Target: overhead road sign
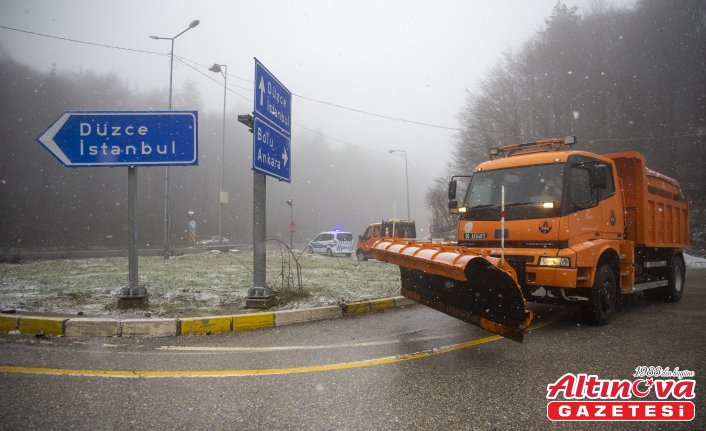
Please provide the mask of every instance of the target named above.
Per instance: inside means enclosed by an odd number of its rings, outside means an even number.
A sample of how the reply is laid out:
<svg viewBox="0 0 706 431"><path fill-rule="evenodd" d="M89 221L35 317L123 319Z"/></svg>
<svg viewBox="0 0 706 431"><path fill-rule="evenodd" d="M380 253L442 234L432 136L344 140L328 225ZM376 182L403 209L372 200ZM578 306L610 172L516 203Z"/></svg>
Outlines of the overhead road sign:
<svg viewBox="0 0 706 431"><path fill-rule="evenodd" d="M288 135L291 135L291 92L263 65L255 57L255 92L254 96L255 104L255 117L259 117L267 121L280 129Z"/></svg>
<svg viewBox="0 0 706 431"><path fill-rule="evenodd" d="M290 137L281 132L256 116L254 119L253 134L253 170L257 171L287 182L291 182L291 142Z"/></svg>
<svg viewBox="0 0 706 431"><path fill-rule="evenodd" d="M66 167L92 167L198 165L198 111L67 111L52 124L37 140Z"/></svg>

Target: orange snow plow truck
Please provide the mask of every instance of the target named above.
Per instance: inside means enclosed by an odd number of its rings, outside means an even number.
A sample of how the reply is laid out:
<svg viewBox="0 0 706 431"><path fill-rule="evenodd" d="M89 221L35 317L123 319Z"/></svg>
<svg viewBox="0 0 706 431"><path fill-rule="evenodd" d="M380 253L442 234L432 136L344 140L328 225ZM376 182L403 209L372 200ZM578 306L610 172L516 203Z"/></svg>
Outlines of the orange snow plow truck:
<svg viewBox="0 0 706 431"><path fill-rule="evenodd" d="M572 149L577 138L567 137L490 149L490 159L475 168L465 195L456 201L457 175L449 183L449 209L460 216L455 243L437 243L384 239L376 243L372 250L376 259L399 265L401 273L402 295L447 314L519 342L533 319L526 302L579 303L586 322L596 325L608 324L614 314L619 296L641 292L675 302L682 298L685 278L683 251L689 240L688 204L675 180L648 169L644 155L633 151L601 155Z"/></svg>

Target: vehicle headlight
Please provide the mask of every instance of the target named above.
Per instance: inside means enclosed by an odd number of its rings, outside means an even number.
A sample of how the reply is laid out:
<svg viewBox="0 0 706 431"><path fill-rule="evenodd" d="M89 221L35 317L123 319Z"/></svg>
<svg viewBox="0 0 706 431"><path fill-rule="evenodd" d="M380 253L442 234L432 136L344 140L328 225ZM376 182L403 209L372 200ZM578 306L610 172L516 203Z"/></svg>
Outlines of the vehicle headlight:
<svg viewBox="0 0 706 431"><path fill-rule="evenodd" d="M566 257L540 257L539 264L541 266L564 267L570 266L570 259Z"/></svg>

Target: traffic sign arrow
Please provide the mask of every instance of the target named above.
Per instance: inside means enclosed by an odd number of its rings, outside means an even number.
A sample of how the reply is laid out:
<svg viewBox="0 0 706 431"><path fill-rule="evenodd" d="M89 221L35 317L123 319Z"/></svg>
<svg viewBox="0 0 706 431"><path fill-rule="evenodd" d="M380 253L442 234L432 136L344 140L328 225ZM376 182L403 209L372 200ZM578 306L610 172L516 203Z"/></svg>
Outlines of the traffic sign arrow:
<svg viewBox="0 0 706 431"><path fill-rule="evenodd" d="M196 111L66 111L36 140L41 144L64 165L71 167L175 165L198 165L198 124Z"/></svg>
<svg viewBox="0 0 706 431"><path fill-rule="evenodd" d="M261 107L263 104L264 93L265 91L264 77L263 76L260 80L260 84L259 84L258 88L260 91L260 96L259 103Z"/></svg>

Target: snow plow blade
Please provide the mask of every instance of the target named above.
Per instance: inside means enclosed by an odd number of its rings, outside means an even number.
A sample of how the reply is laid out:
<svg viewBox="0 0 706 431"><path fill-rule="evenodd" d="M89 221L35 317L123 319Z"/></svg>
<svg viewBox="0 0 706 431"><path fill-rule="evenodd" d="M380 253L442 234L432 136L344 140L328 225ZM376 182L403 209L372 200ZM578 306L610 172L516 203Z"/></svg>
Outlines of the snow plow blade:
<svg viewBox="0 0 706 431"><path fill-rule="evenodd" d="M401 273L401 294L406 297L444 313L515 341L522 342L524 333L531 323L532 313L527 309L513 269L508 263L496 258L466 251L454 244L437 244L383 239L375 244L372 251L376 259L398 265Z"/></svg>

